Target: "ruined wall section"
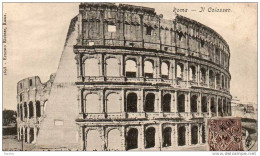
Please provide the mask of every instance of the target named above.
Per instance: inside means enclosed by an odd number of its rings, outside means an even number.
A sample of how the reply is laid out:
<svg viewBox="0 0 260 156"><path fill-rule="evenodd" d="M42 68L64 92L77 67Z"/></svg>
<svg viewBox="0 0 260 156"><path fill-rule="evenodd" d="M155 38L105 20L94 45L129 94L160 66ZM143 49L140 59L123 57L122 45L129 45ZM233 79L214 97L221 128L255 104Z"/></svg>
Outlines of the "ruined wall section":
<svg viewBox="0 0 260 156"><path fill-rule="evenodd" d="M173 13L173 19L169 20L163 19L163 15L157 15L154 9L150 8L121 4L118 6L112 3L82 3L79 8L82 15L82 35L78 41L78 45L93 46L118 46L140 48L160 51L195 57L207 60L222 66L227 70L229 69L229 60L230 56L229 47L225 40L216 32L210 28L194 20Z"/></svg>
<svg viewBox="0 0 260 156"><path fill-rule="evenodd" d="M57 71L55 79L53 84L48 102L48 106L46 108L46 116L40 128L39 134L37 142L37 149L43 150L48 149L59 150L63 148L73 150L77 149L78 145L78 128L75 122L75 120L79 114L78 110L77 93L77 88L75 85L77 78L77 67L75 63L75 55L73 52L73 47L77 42L79 36L78 31L80 26L79 22L82 18L79 16L77 16L71 20L71 23L67 34L67 38L65 44L61 57Z"/></svg>
<svg viewBox="0 0 260 156"><path fill-rule="evenodd" d="M41 81L39 77L37 76L25 78L17 83L17 128L18 140L22 140L22 134L23 136L24 141L28 143L32 143L36 142L37 135L41 122L43 119L45 115L45 110L48 99L48 98L50 94L51 87L55 77L55 74L52 74L47 82L43 83ZM29 134L29 129L33 129L33 134Z"/></svg>

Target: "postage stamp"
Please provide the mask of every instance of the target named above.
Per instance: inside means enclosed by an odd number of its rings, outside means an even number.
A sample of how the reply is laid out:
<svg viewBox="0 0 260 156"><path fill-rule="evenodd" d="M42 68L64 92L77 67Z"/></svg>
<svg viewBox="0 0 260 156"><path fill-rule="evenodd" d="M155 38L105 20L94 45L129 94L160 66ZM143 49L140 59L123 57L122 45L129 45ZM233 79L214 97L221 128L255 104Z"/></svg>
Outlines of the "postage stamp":
<svg viewBox="0 0 260 156"><path fill-rule="evenodd" d="M241 118L221 118L219 119L210 119L208 120L209 134L208 140L209 148L210 151L243 151L242 137L242 133Z"/></svg>

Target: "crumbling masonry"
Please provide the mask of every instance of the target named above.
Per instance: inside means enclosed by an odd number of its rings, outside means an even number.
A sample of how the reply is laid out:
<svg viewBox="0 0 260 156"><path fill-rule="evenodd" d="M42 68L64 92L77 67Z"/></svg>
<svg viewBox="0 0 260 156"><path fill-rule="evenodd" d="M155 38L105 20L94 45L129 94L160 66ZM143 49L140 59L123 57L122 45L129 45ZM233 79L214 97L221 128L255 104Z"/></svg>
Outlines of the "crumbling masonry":
<svg viewBox="0 0 260 156"><path fill-rule="evenodd" d="M48 98L37 99L33 97L29 100L20 100L20 95L27 97L32 92L38 91L38 86L33 84L30 90L30 77L18 83L18 136L27 136L27 142L36 142L38 149L101 150L144 150L149 149L153 150L176 149L182 147L204 145L207 141L207 127L205 120L212 117L231 116L231 106L229 62L230 56L229 46L219 34L207 26L193 20L173 13L173 20L165 20L162 15L157 15L154 9L129 5L108 3L81 3L79 7L79 13L71 22L57 72ZM28 120L33 120L34 134L28 129ZM38 112L42 112L44 103L48 99L48 104L38 121ZM29 93L28 89L21 91L20 84L29 87ZM39 78L35 77L33 81L39 82ZM38 92L39 97L46 97ZM33 104L32 109L29 101Z"/></svg>

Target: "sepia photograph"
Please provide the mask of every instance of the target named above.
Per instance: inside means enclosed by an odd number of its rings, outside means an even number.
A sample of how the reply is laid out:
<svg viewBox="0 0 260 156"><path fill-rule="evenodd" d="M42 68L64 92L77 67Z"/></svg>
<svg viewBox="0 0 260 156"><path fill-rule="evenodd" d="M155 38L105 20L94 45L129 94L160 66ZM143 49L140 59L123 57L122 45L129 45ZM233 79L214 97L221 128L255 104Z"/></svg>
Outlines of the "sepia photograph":
<svg viewBox="0 0 260 156"><path fill-rule="evenodd" d="M203 152L222 151L246 151L258 152L258 76L258 56L257 52L258 38L258 2L220 2L175 3L149 2L116 2L36 3L2 2L2 146L2 152L27 151L66 151L164 151L172 152L183 151L198 151Z"/></svg>

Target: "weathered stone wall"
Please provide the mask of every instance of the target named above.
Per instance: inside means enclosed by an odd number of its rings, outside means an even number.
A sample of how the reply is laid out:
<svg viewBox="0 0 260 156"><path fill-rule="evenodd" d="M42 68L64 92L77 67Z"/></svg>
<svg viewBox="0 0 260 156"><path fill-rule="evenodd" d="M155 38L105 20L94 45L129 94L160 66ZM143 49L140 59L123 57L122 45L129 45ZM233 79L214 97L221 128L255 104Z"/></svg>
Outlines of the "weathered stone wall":
<svg viewBox="0 0 260 156"><path fill-rule="evenodd" d="M39 129L42 120L46 114L45 115L45 110L47 102L50 92L53 81L55 77L55 74L52 74L47 82L43 83L41 83L40 77L36 76L27 78L22 80L17 83L17 128L18 140L21 140L23 138L24 141L28 143L35 143L37 138L37 133Z"/></svg>
<svg viewBox="0 0 260 156"><path fill-rule="evenodd" d="M78 40L78 44L83 45L108 46L116 46L133 47L158 50L173 53L177 53L194 56L207 60L209 60L224 67L225 69L229 69L229 60L230 56L229 47L225 40L220 35L210 28L200 23L188 18L178 15L173 16L173 20L165 20L162 15L157 15L154 10L154 9L129 5L124 5L120 4L119 6L109 3L82 3L80 6L80 13L82 16L82 35L80 40ZM113 27L116 29L110 32L109 27Z"/></svg>

